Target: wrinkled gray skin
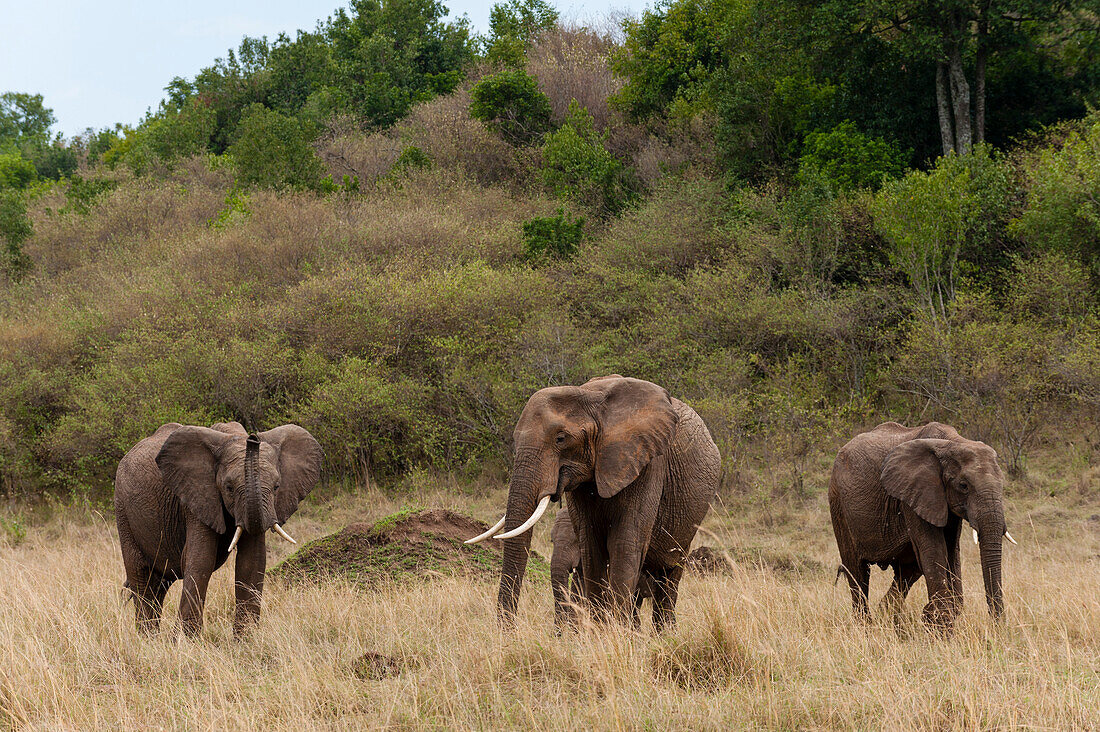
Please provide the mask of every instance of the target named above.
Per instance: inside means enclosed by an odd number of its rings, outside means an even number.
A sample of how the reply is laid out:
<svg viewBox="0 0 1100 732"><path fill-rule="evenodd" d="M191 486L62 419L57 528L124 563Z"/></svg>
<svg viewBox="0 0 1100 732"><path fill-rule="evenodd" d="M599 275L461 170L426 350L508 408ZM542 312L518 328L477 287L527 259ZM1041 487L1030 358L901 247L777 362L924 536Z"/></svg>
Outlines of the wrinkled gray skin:
<svg viewBox="0 0 1100 732"><path fill-rule="evenodd" d="M963 439L953 427L935 422L911 429L890 421L855 437L840 450L833 466L829 489L830 512L841 559L840 572L847 577L856 614L867 618L870 564L894 568L894 580L881 605L891 614L899 610L910 588L923 575L927 582L929 601L921 613L926 624L950 631L962 607L962 588L960 568L960 537L964 519L978 531L983 577L988 608L995 619L1003 613L1003 594L1001 576L1002 538L1006 531L1003 495L1003 478L995 451L984 443Z"/></svg>
<svg viewBox="0 0 1100 732"><path fill-rule="evenodd" d="M560 626L575 624L577 607L581 605L584 597L583 572L581 565L581 548L572 524L572 520L567 506L563 506L556 518L551 531L553 550L551 562L551 583L555 604L555 622ZM639 611L643 599L653 599L653 578L644 572L634 593L633 616L632 621L635 628L640 625Z"/></svg>
<svg viewBox="0 0 1100 732"><path fill-rule="evenodd" d="M257 435L259 441L250 457L246 457L247 433L238 422L205 427L165 424L152 435L136 444L120 461L115 480L116 517L128 587L134 597L138 630L149 635L159 626L164 598L173 581L183 579L184 587L180 607L181 626L185 635L194 636L201 631L207 586L212 573L226 562L231 539L238 525L244 529L236 549L234 633L240 636L259 616L266 561L265 533L276 523L284 523L318 481L323 453L315 439L298 425L285 425Z"/></svg>
<svg viewBox="0 0 1100 732"><path fill-rule="evenodd" d="M615 375L592 380L581 386L551 387L536 392L528 401L514 430L514 460L504 531L512 530L530 517L542 496L565 500L581 547L584 596L600 616L626 620L632 613L634 593L643 574L653 577L653 621L658 633L673 623L678 586L691 543L718 487L720 454L701 418L687 404L671 398L665 389L649 382ZM498 609L506 624L513 620L527 563L531 531L505 541Z"/></svg>

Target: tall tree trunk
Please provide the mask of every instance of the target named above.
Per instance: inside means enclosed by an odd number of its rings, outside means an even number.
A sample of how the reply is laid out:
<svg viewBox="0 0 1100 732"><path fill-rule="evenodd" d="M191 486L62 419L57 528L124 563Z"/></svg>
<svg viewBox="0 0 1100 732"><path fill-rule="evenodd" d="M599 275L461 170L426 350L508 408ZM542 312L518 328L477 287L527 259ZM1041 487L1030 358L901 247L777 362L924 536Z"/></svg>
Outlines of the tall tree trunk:
<svg viewBox="0 0 1100 732"><path fill-rule="evenodd" d="M986 71L988 50L987 46L989 26L990 1L982 3L977 25L975 73L975 98L974 143L981 143L985 141L986 94Z"/></svg>
<svg viewBox="0 0 1100 732"><path fill-rule="evenodd" d="M955 149L957 154L962 155L968 154L971 150L972 144L972 131L970 115L970 87L966 79L965 72L963 65L961 44L953 43L950 50L949 67L949 76L955 127Z"/></svg>
<svg viewBox="0 0 1100 732"><path fill-rule="evenodd" d="M947 64L941 61L937 64L936 83L936 91L937 109L944 156L955 150L955 142L950 104L950 93L948 88L947 71Z"/></svg>

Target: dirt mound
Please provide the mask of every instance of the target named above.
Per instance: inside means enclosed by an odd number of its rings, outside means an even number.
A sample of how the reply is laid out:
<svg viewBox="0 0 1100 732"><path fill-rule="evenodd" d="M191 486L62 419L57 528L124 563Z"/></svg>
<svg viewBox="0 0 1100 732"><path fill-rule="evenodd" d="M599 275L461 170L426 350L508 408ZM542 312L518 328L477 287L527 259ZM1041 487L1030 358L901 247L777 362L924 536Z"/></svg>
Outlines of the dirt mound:
<svg viewBox="0 0 1100 732"><path fill-rule="evenodd" d="M826 573L826 568L821 563L811 558L799 555L785 554L754 547L732 547L725 549L702 546L691 551L686 563L688 570L704 575L730 573L731 569L730 560L736 563L756 567L762 567L777 575L798 578L805 578Z"/></svg>
<svg viewBox="0 0 1100 732"><path fill-rule="evenodd" d="M292 581L338 578L369 586L389 581L425 580L440 576L471 576L492 581L499 577L502 543L493 539L472 546L464 545L464 540L487 531L488 525L470 517L444 509L408 509L386 517L374 523L354 523L333 534L311 542L271 570L271 574ZM528 570L528 579L548 579L549 565L532 550Z"/></svg>
<svg viewBox="0 0 1100 732"><path fill-rule="evenodd" d="M701 546L691 551L686 562L687 570L704 575L712 575L730 571L729 561L721 551L708 546Z"/></svg>

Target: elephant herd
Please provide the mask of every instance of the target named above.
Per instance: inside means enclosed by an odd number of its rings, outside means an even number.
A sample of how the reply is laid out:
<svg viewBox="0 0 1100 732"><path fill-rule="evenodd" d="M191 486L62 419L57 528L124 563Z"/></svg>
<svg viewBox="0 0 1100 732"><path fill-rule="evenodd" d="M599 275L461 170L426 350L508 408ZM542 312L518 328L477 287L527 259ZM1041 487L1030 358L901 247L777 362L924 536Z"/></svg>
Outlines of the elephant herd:
<svg viewBox="0 0 1100 732"><path fill-rule="evenodd" d="M553 528L552 584L558 624L573 623L578 606L588 606L598 618L638 623L641 600L651 598L653 626L658 633L674 624L678 590L692 541L718 489L721 456L702 418L690 407L651 382L611 374L577 386L548 387L535 392L524 407L513 434L514 459L506 512L493 527L467 544L495 537L504 541L497 610L505 624L513 622L528 559L532 528L552 502L564 502ZM240 636L259 616L266 561L265 534L270 530L293 542L282 526L321 477L322 449L300 425L286 425L251 435L237 422L206 427L167 424L137 444L121 459L116 476L115 506L127 587L134 598L138 630L148 634L157 630L167 589L177 580L184 581L179 617L186 636L200 633L209 577L236 551L234 633ZM922 614L927 625L949 630L961 609L960 538L964 519L974 528L990 612L996 617L1002 613L1001 544L1005 535L1003 479L994 450L938 422L911 429L890 422L855 437L838 452L829 483L829 506L841 562L857 615L866 617L870 564L894 568L894 579L883 604L896 611L914 582L924 575L930 599Z"/></svg>

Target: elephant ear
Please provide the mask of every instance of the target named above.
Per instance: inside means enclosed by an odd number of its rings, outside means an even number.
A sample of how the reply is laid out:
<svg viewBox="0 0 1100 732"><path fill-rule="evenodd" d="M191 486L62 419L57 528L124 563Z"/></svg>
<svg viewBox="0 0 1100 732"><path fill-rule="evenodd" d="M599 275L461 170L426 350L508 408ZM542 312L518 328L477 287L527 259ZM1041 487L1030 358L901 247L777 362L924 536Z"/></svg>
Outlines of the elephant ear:
<svg viewBox="0 0 1100 732"><path fill-rule="evenodd" d="M309 494L320 478L323 451L316 439L306 429L294 424L287 424L268 431L259 433L260 440L268 443L277 449L280 482L275 498L275 507L278 523L285 523L296 510L300 502Z"/></svg>
<svg viewBox="0 0 1100 732"><path fill-rule="evenodd" d="M918 439L902 443L888 454L883 466L880 479L886 493L910 506L921 518L938 527L946 526L948 518L948 506L942 473L943 468L937 449L942 440Z"/></svg>
<svg viewBox="0 0 1100 732"><path fill-rule="evenodd" d="M164 443L156 458L164 484L178 497L184 507L204 524L220 534L225 533L224 506L216 481L219 458L226 444L233 440L235 436L211 429L195 426L183 426L173 432Z"/></svg>
<svg viewBox="0 0 1100 732"><path fill-rule="evenodd" d="M636 480L652 459L661 454L668 448L674 434L678 419L669 394L664 388L650 382L631 378L609 377L588 382L587 387L603 395L598 407L598 432L595 455L595 478L599 496L606 498L612 497Z"/></svg>

